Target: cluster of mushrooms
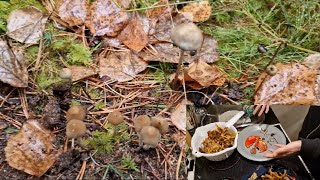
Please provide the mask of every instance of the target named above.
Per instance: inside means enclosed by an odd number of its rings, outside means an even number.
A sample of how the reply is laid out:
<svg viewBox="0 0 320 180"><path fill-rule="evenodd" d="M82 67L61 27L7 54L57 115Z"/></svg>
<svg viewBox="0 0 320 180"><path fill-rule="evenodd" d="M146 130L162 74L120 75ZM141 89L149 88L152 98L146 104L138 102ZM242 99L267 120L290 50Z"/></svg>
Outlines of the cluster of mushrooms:
<svg viewBox="0 0 320 180"><path fill-rule="evenodd" d="M166 134L169 130L169 126L168 121L161 117L157 116L151 118L146 115L140 115L133 120L135 130L139 137L139 146L146 150L156 147L160 140L161 134ZM87 130L84 122L83 122L86 116L86 110L83 106L79 105L75 105L70 108L69 109L66 114L67 123L66 130L66 135L68 139L72 139L72 148L74 148L74 139L80 138L85 135ZM119 111L112 111L108 116L106 120L113 125L113 135L117 135L117 129L118 125L124 122L123 114Z"/></svg>
<svg viewBox="0 0 320 180"><path fill-rule="evenodd" d="M160 140L161 134L164 134L168 132L169 128L168 122L163 118L159 116L157 116L150 118L149 116L145 115L141 115L137 117L136 117L133 121L135 129L139 137L139 146L142 146L144 150L148 150L150 148L155 148L159 142Z"/></svg>
<svg viewBox="0 0 320 180"><path fill-rule="evenodd" d="M74 139L79 138L85 135L87 130L84 122L86 115L86 110L83 106L79 105L74 106L70 107L66 114L67 123L66 130L66 135L68 139L72 139L72 148L74 148Z"/></svg>

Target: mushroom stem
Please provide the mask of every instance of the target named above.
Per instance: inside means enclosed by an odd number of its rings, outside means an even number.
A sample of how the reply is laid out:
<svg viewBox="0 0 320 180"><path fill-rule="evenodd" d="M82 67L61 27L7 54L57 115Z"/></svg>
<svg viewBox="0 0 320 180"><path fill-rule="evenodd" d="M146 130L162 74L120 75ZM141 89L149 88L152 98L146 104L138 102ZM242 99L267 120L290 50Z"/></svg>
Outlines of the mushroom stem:
<svg viewBox="0 0 320 180"><path fill-rule="evenodd" d="M117 133L117 126L115 124L113 127L113 135L114 137Z"/></svg>
<svg viewBox="0 0 320 180"><path fill-rule="evenodd" d="M172 82L172 89L178 89L178 82L179 82L178 78L181 70L181 66L183 61L184 51L183 49L180 49L180 56L178 64L176 73L174 78Z"/></svg>
<svg viewBox="0 0 320 180"><path fill-rule="evenodd" d="M142 147L143 145L142 137L141 136L139 132L136 134L138 134L139 140L139 146Z"/></svg>
<svg viewBox="0 0 320 180"><path fill-rule="evenodd" d="M74 143L75 145L74 140L74 138L72 138L71 142L71 146L73 150L74 148Z"/></svg>

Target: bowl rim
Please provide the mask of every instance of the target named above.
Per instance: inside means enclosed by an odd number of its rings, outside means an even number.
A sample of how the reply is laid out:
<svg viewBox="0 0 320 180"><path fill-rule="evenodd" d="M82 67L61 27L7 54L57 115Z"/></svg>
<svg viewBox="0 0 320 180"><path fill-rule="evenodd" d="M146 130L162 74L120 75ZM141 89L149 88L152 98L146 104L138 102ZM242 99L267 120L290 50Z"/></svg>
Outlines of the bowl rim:
<svg viewBox="0 0 320 180"><path fill-rule="evenodd" d="M218 124L226 124L226 122L213 122L215 123L210 123L204 126L199 126L201 127L196 128L196 130L191 140L192 154L197 157L212 157L221 155L233 150L237 148L238 134L239 134L237 129L233 126L232 125L229 129L233 127L236 133L236 137L235 137L233 146L225 149L216 153L209 153L211 154L205 153L201 153L199 150L199 148L195 149L195 138L194 138L198 131L199 133L200 131L208 126L212 126ZM204 138L197 140L203 142ZM208 132L207 130L206 134Z"/></svg>

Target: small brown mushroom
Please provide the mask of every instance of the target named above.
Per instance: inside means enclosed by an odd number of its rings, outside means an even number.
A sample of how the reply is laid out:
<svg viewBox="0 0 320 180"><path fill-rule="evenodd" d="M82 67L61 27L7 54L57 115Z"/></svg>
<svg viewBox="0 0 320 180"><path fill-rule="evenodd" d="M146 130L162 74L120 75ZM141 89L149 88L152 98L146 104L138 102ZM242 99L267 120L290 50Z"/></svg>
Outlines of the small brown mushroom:
<svg viewBox="0 0 320 180"><path fill-rule="evenodd" d="M75 138L79 138L85 135L87 128L86 130L86 126L84 122L80 120L72 119L67 123L66 130L66 134L67 138L72 138L72 148L74 148L74 140Z"/></svg>
<svg viewBox="0 0 320 180"><path fill-rule="evenodd" d="M71 79L72 77L72 71L68 68L64 68L60 70L59 74L60 78L65 79Z"/></svg>
<svg viewBox="0 0 320 180"><path fill-rule="evenodd" d="M151 120L151 125L159 130L161 134L164 134L168 132L169 130L169 126L168 121L167 121L162 117L158 116L154 116L156 117L152 117Z"/></svg>
<svg viewBox="0 0 320 180"><path fill-rule="evenodd" d="M276 75L278 71L277 67L273 65L269 65L268 67L267 65L266 72L267 74L271 76L272 76Z"/></svg>
<svg viewBox="0 0 320 180"><path fill-rule="evenodd" d="M160 140L160 131L156 128L152 126L144 126L141 130L140 132L140 136L141 140L144 145L143 146L144 149L147 150L150 148L155 148L159 142Z"/></svg>
<svg viewBox="0 0 320 180"><path fill-rule="evenodd" d="M144 126L149 126L151 124L150 117L146 115L141 115L137 117L133 120L133 121L135 129L135 130L138 134Z"/></svg>
<svg viewBox="0 0 320 180"><path fill-rule="evenodd" d="M114 136L117 132L117 125L122 124L120 123L124 122L124 118L122 113L120 111L116 110L117 111L114 111L110 113L109 114L107 118L107 121L113 125L113 134Z"/></svg>
<svg viewBox="0 0 320 180"><path fill-rule="evenodd" d="M77 105L70 107L68 111L66 113L66 117L67 121L69 121L73 119L75 119L83 121L85 119L86 115L86 110L87 112L86 108L80 105Z"/></svg>

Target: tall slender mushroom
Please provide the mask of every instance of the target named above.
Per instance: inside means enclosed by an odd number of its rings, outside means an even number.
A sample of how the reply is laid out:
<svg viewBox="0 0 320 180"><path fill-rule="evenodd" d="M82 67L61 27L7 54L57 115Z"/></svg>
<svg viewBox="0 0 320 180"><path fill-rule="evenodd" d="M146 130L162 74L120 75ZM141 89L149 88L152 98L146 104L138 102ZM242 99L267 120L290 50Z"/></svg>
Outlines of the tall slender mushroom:
<svg viewBox="0 0 320 180"><path fill-rule="evenodd" d="M110 113L109 114L107 118L107 121L113 125L113 134L114 136L117 132L117 126L123 122L124 122L124 118L121 112L117 110L115 111L114 111Z"/></svg>
<svg viewBox="0 0 320 180"><path fill-rule="evenodd" d="M84 136L86 132L86 126L84 122L80 120L72 119L67 123L66 130L66 134L67 138L72 138L72 150L74 147L74 139L77 138Z"/></svg>
<svg viewBox="0 0 320 180"><path fill-rule="evenodd" d="M191 54L195 54L195 52L201 48L203 40L203 34L201 30L193 23L191 22L187 22L189 23L184 23L180 24L173 28L172 32L171 33L171 39L174 45L178 46L181 49L179 61L176 73L171 85L172 89L176 89L178 85L178 77L181 69L181 65L183 61L184 51L191 51Z"/></svg>

